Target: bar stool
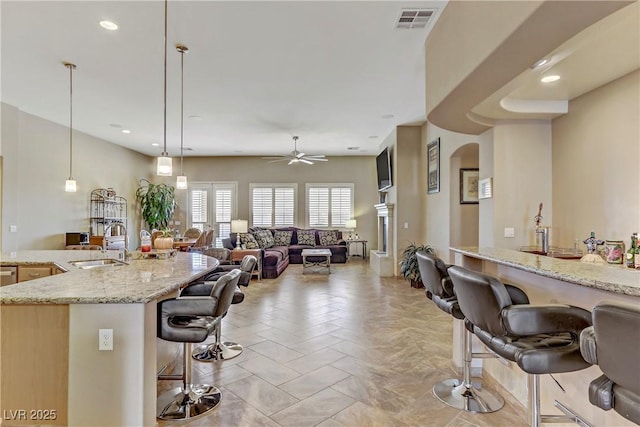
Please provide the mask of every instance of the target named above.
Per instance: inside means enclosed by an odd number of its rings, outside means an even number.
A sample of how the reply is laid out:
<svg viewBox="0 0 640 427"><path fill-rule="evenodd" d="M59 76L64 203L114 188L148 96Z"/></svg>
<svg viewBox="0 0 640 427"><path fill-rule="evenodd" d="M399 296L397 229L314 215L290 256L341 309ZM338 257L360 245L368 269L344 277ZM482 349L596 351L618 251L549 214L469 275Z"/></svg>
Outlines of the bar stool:
<svg viewBox="0 0 640 427"><path fill-rule="evenodd" d="M580 337L580 343L581 353L587 362L598 365L604 374L591 382L589 386L589 401L594 405L605 410L613 409L618 413L636 424L640 425L640 309L635 306L614 302L603 302L595 306L592 313L593 326L583 330Z"/></svg>
<svg viewBox="0 0 640 427"><path fill-rule="evenodd" d="M192 357L196 360L204 362L209 362L232 359L242 354L243 348L240 344L233 342L222 342L221 337L221 329L222 319L226 314L232 303L241 303L244 299L244 295L238 286L238 282L244 272L236 268L219 277L216 282L209 282L199 283L188 286L181 292L181 296L200 296L209 292L212 297L220 299L220 302L216 308L215 315L216 320L213 324L213 331L215 334L215 342L212 344L203 344L196 347L192 352ZM219 284L223 278L231 278L231 284L223 289ZM232 290L227 294L226 288L231 286ZM225 291L224 295L220 294Z"/></svg>
<svg viewBox="0 0 640 427"><path fill-rule="evenodd" d="M556 406L568 416L550 415L544 416L540 414L539 381L539 374L564 373L580 370L590 366L580 355L579 336L581 331L591 325L591 315L589 311L569 305L532 305L526 304L514 305L504 284L497 278L468 270L457 266L453 266L448 269L461 309L465 316L465 321L474 334L490 349L506 359L515 362L528 376L528 422L530 427L539 427L542 422L579 421L585 425L590 425L568 408L556 401Z"/></svg>
<svg viewBox="0 0 640 427"><path fill-rule="evenodd" d="M495 412L504 406L504 400L500 395L483 388L479 382L471 382L471 361L472 357L470 337L472 333L467 330L464 337L464 349L465 359L463 367L463 380L457 379L447 379L434 384L433 393L440 401L451 407L469 412L480 413ZM460 309L451 280L447 272L448 267L440 258L419 250L416 254L421 278L424 285L427 297L433 301L438 308L457 319L464 320L464 315Z"/></svg>
<svg viewBox="0 0 640 427"><path fill-rule="evenodd" d="M201 416L214 409L221 402L221 393L216 387L209 385L191 384L191 344L203 342L215 328L216 324L219 320L218 307L231 300L239 272L230 273L219 280L216 295L196 297L168 299L158 302L158 329L157 336L164 340L184 343L183 354L183 371L181 375L159 375L157 379L164 380L182 379L183 383L181 387L177 387L164 393L158 398L157 411L157 417L162 420L186 420Z"/></svg>

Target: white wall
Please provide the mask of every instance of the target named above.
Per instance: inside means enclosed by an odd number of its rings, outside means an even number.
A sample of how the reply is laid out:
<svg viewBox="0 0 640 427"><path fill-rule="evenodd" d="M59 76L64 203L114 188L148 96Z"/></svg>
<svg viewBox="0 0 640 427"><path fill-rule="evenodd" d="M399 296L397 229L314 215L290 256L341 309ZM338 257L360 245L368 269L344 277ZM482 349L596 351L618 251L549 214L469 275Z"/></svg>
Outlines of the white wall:
<svg viewBox="0 0 640 427"><path fill-rule="evenodd" d="M154 165L151 158L105 141L79 132L74 132L73 174L78 186L77 193L65 193L64 184L69 174L69 139L68 128L23 112L10 105L2 104L3 174L2 251L33 249L63 249L65 244L65 232L89 231L89 207L90 193L92 189L111 187L128 200L129 234L132 238L130 247L137 247L137 225L139 220L136 214L135 190L138 186L138 178L152 176ZM11 225L17 226L17 233L8 232Z"/></svg>
<svg viewBox="0 0 640 427"><path fill-rule="evenodd" d="M450 159L450 180L451 184L450 201L450 246L478 246L479 234L479 204L460 204L460 169L467 168L479 168L479 144L475 143L471 143L458 148L452 155Z"/></svg>
<svg viewBox="0 0 640 427"><path fill-rule="evenodd" d="M570 247L576 239L583 240L593 230L598 238L624 240L628 246L630 233L640 231L640 79L640 71L636 71L571 101L569 105L569 113L553 121L553 225L556 243Z"/></svg>

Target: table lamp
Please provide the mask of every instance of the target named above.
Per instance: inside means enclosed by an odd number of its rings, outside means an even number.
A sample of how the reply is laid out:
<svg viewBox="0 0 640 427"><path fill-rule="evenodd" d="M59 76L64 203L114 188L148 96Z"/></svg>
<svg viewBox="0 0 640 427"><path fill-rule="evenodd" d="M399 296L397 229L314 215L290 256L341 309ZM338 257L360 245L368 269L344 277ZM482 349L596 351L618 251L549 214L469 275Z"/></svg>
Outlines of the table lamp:
<svg viewBox="0 0 640 427"><path fill-rule="evenodd" d="M352 235L355 230L357 223L356 219L350 219L345 222L345 227L350 230L348 239L351 240L353 239L353 235Z"/></svg>
<svg viewBox="0 0 640 427"><path fill-rule="evenodd" d="M246 220L237 219L231 221L231 232L236 233L236 249L241 249L241 242L240 233L247 233L248 229L248 221Z"/></svg>

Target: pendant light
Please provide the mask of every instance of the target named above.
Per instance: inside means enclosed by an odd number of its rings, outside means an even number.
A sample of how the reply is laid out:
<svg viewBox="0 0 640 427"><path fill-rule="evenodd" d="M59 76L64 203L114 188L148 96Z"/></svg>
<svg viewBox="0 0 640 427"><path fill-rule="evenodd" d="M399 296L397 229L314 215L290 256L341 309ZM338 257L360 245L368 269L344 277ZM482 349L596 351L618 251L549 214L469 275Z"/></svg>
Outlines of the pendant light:
<svg viewBox="0 0 640 427"><path fill-rule="evenodd" d="M183 174L183 129L184 107L184 54L190 50L186 46L182 45L177 45L176 47L177 51L181 53L181 102L180 135L180 174L177 178L176 187L178 189L188 189L187 177Z"/></svg>
<svg viewBox="0 0 640 427"><path fill-rule="evenodd" d="M70 83L69 87L70 89L70 104L69 127L69 176L65 183L65 192L76 192L76 182L73 177L72 170L72 157L73 137L72 139L73 131L72 125L73 121L73 89L73 71L77 66L74 64L65 62L64 66L69 69Z"/></svg>
<svg viewBox="0 0 640 427"><path fill-rule="evenodd" d="M157 158L157 175L162 176L172 176L172 159L168 157L167 146L167 18L168 0L165 0L165 7L164 14L165 18L164 25L164 125L163 131L164 141L163 151L160 157Z"/></svg>

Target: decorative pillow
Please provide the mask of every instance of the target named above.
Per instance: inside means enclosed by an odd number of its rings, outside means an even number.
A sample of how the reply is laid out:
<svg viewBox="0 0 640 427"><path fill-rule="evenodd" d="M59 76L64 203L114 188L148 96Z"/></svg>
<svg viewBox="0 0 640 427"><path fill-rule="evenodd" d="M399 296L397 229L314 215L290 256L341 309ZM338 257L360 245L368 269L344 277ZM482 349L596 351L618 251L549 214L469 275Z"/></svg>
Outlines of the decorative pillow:
<svg viewBox="0 0 640 427"><path fill-rule="evenodd" d="M321 231L318 231L319 240L321 245L324 246L334 245L338 243L338 235L336 230L329 230L323 231L325 230Z"/></svg>
<svg viewBox="0 0 640 427"><path fill-rule="evenodd" d="M258 243L253 235L249 233L240 233L241 244L247 249L258 249L259 247Z"/></svg>
<svg viewBox="0 0 640 427"><path fill-rule="evenodd" d="M274 239L273 235L270 230L258 230L253 233L253 237L254 236L257 243L260 248L268 248L274 246Z"/></svg>
<svg viewBox="0 0 640 427"><path fill-rule="evenodd" d="M304 245L315 246L315 230L299 230L297 231L298 243L300 245Z"/></svg>
<svg viewBox="0 0 640 427"><path fill-rule="evenodd" d="M293 233L292 231L280 230L276 230L273 235L274 239L274 246L289 246L291 243L291 241Z"/></svg>

